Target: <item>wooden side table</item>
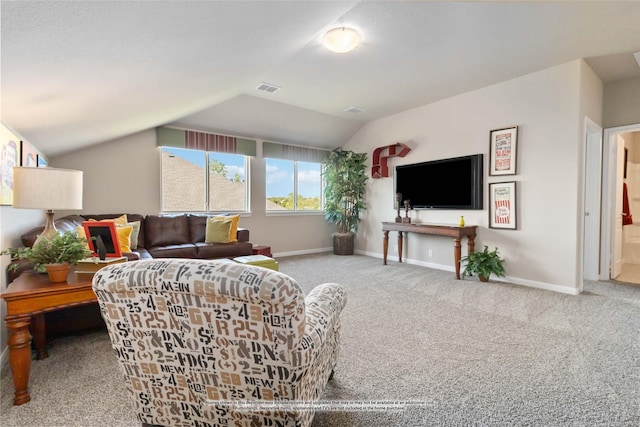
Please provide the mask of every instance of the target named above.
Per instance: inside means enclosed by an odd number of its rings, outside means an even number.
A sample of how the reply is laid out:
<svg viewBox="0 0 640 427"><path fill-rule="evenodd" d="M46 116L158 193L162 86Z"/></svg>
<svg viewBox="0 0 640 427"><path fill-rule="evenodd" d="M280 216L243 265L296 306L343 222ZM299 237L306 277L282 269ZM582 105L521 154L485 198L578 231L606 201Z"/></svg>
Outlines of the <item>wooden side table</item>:
<svg viewBox="0 0 640 427"><path fill-rule="evenodd" d="M272 257L271 250L271 246L253 245L252 252L253 255L263 255L271 258Z"/></svg>
<svg viewBox="0 0 640 427"><path fill-rule="evenodd" d="M9 361L15 389L14 405L21 405L30 401L28 387L31 359L31 345L32 337L29 331L30 324L34 323L34 330L39 331L36 335L36 348L39 360L47 357L44 339L45 332L43 313L73 306L97 302L92 286L93 274L76 274L76 267L72 267L65 282L55 283L50 282L47 275L29 271L23 273L7 287L0 297L5 300L7 307L7 313L5 320L8 332Z"/></svg>

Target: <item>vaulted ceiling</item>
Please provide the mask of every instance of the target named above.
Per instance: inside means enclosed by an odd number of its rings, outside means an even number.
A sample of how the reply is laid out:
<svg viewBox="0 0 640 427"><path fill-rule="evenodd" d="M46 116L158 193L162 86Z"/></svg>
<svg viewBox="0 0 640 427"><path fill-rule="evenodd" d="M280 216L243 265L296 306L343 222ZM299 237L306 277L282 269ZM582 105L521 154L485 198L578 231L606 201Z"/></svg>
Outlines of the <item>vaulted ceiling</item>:
<svg viewBox="0 0 640 427"><path fill-rule="evenodd" d="M50 156L168 124L235 135L330 148L344 144L365 122L583 57L605 82L640 77L640 69L632 54L640 50L640 1L465 2L329 1L1 1L1 104L2 122ZM336 26L351 26L361 31L363 42L355 51L347 54L331 53L320 44L323 33ZM282 88L274 93L259 92L256 88L262 81ZM359 113L344 111L353 105L365 110Z"/></svg>

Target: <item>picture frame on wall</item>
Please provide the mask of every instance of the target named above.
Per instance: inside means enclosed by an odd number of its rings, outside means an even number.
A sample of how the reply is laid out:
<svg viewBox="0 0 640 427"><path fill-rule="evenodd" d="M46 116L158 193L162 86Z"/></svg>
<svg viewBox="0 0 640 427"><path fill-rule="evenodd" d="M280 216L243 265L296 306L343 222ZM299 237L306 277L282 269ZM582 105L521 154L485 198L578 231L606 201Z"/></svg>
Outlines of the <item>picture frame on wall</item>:
<svg viewBox="0 0 640 427"><path fill-rule="evenodd" d="M509 229L513 230L517 229L517 213L516 190L516 181L506 182L489 183L489 227L496 229Z"/></svg>
<svg viewBox="0 0 640 427"><path fill-rule="evenodd" d="M490 131L490 157L489 176L511 175L515 175L517 163L518 125L513 127L498 129Z"/></svg>
<svg viewBox="0 0 640 427"><path fill-rule="evenodd" d="M0 149L0 205L13 205L13 167L20 165L21 158L20 151L21 147L20 140L6 127L2 124L1 128Z"/></svg>
<svg viewBox="0 0 640 427"><path fill-rule="evenodd" d="M37 156L38 156L37 152L32 145L25 141L21 141L21 167L37 167Z"/></svg>

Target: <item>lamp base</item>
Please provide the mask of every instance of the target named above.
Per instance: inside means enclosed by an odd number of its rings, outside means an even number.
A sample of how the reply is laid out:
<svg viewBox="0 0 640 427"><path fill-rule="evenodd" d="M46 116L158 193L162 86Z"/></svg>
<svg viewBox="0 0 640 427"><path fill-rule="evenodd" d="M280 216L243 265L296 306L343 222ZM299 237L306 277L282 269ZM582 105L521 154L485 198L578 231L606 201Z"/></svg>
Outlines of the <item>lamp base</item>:
<svg viewBox="0 0 640 427"><path fill-rule="evenodd" d="M37 237L35 243L34 241L34 246L38 244L42 239L48 239L60 233L55 226L54 220L54 216L55 212L52 210L48 210L45 215L45 225L44 229L41 234Z"/></svg>

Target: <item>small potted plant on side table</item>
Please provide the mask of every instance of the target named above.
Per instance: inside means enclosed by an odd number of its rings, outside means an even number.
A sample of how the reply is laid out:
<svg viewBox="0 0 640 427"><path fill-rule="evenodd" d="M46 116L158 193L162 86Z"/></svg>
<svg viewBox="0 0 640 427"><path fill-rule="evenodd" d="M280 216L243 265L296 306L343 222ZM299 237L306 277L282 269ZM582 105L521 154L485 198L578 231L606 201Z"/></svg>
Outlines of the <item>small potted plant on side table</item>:
<svg viewBox="0 0 640 427"><path fill-rule="evenodd" d="M505 270L502 264L504 260L500 258L497 246L493 251L489 251L487 246L485 245L483 251L475 251L461 258L461 264L465 264L465 268L463 272L463 277L467 275L477 275L482 282L487 282L492 273L499 277L504 277Z"/></svg>
<svg viewBox="0 0 640 427"><path fill-rule="evenodd" d="M32 247L17 248L11 248L1 251L0 255L10 255L12 260L26 260L34 264L34 269L39 272L48 271L50 282L60 282L65 281L71 265L75 265L81 260L89 257L91 253L88 247L86 239L78 236L75 232L69 231L49 238L44 237ZM13 264L9 267L16 269L19 264Z"/></svg>

